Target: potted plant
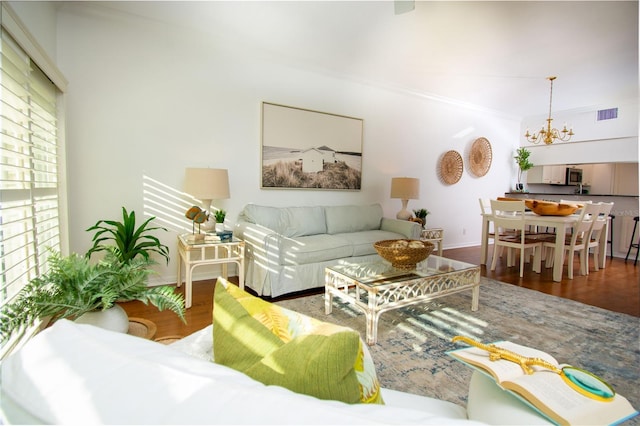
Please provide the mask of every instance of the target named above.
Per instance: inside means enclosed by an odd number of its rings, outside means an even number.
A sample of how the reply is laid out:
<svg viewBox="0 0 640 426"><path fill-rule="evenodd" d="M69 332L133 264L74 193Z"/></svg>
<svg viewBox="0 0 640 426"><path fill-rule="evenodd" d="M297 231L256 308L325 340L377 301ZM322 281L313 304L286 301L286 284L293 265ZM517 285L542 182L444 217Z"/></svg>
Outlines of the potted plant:
<svg viewBox="0 0 640 426"><path fill-rule="evenodd" d="M114 307L125 312L122 308L116 305L117 301L139 300L146 304L150 303L162 310L168 309L174 312L184 321L184 300L181 294L175 292L172 286L147 286L148 275L153 272L149 265L156 263L151 259L140 256L125 262L119 259L116 249L111 248L103 259L94 264L90 262L89 256L74 254L64 257L55 251L48 259L49 268L47 272L32 280L21 290L13 301L3 306L0 312L0 342L4 343L16 332L23 330L41 320L51 323L63 318L77 320L85 314L95 311L106 311ZM128 320L125 313L126 325L128 329Z"/></svg>
<svg viewBox="0 0 640 426"><path fill-rule="evenodd" d="M89 231L96 231L92 240L94 244L85 256L89 257L95 252L110 250L114 246L103 244L111 240L115 245L114 252L117 257L121 262L126 263L132 260L137 256L141 256L146 259L150 259L150 253L156 253L164 257L167 263L169 262L169 248L161 243L159 239L150 233L154 231L161 230L167 231L166 228L160 227L149 226L150 222L156 218L152 216L136 229L136 221L135 212L128 213L125 207L122 207L122 221L100 220L94 225L86 230Z"/></svg>
<svg viewBox="0 0 640 426"><path fill-rule="evenodd" d="M426 218L429 213L430 213L427 209L422 208L420 209L413 210L414 213L416 218L420 220L421 225L424 227L426 226Z"/></svg>
<svg viewBox="0 0 640 426"><path fill-rule="evenodd" d="M226 211L222 209L218 209L214 214L215 219L216 223L222 225L219 227L216 226L216 231L220 232L224 230L223 226L226 215Z"/></svg>
<svg viewBox="0 0 640 426"><path fill-rule="evenodd" d="M522 177L522 173L534 167L534 164L529 161L529 157L531 153L529 150L524 147L519 147L516 153L517 154L514 158L517 163L519 168L518 177L518 182L516 188L519 192L524 190L524 186L521 181Z"/></svg>

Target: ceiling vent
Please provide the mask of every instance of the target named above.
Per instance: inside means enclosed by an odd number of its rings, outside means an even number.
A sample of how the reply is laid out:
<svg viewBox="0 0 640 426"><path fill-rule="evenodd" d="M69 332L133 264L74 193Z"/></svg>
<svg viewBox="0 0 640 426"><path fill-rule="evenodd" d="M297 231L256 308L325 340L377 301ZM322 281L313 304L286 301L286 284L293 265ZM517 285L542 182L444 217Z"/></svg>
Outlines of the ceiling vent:
<svg viewBox="0 0 640 426"><path fill-rule="evenodd" d="M617 108L612 108L608 109L600 110L597 111L597 121L609 120L618 118L618 108L616 107Z"/></svg>

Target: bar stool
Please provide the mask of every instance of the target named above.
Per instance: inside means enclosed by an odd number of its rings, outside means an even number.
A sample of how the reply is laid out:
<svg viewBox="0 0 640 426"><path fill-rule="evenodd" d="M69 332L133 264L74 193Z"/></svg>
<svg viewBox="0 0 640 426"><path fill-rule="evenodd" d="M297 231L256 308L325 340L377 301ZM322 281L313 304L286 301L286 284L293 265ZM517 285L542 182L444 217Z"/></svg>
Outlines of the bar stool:
<svg viewBox="0 0 640 426"><path fill-rule="evenodd" d="M640 238L638 243L634 243L636 230L638 224L639 218L639 216L635 216L633 220L634 220L634 227L633 227L631 239L628 251L625 258L625 264L630 254L630 252L632 248L636 248L636 253L634 263L634 267L636 264L638 259L638 255L640 251ZM640 233L639 236L640 237Z"/></svg>
<svg viewBox="0 0 640 426"><path fill-rule="evenodd" d="M609 231L610 233L607 242L610 246L610 256L613 260L613 224L615 217L615 215L611 214L609 214L610 222Z"/></svg>

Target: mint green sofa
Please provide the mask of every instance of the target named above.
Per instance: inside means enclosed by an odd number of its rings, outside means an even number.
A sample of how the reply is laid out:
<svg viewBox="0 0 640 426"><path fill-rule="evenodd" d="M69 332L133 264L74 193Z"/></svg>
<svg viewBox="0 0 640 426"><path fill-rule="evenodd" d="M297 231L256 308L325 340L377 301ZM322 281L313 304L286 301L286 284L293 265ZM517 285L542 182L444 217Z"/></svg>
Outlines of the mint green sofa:
<svg viewBox="0 0 640 426"><path fill-rule="evenodd" d="M380 240L395 239L419 239L421 227L417 223L383 217L381 204L366 205L275 207L247 204L238 216L234 234L245 241L245 285L255 291L258 295L276 297L286 294L324 286L325 267L346 262L372 260L378 257L372 243Z"/></svg>

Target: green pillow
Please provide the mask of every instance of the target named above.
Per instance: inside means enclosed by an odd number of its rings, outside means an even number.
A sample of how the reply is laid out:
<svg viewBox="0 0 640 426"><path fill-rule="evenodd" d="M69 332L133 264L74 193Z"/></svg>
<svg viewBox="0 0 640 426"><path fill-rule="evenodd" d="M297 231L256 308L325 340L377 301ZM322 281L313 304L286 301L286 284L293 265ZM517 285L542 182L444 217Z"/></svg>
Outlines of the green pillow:
<svg viewBox="0 0 640 426"><path fill-rule="evenodd" d="M214 291L213 325L215 362L236 369L265 384L285 387L295 392L348 403L383 403L380 393L380 388L371 356L356 331L318 320L286 309L253 296L219 278Z"/></svg>

